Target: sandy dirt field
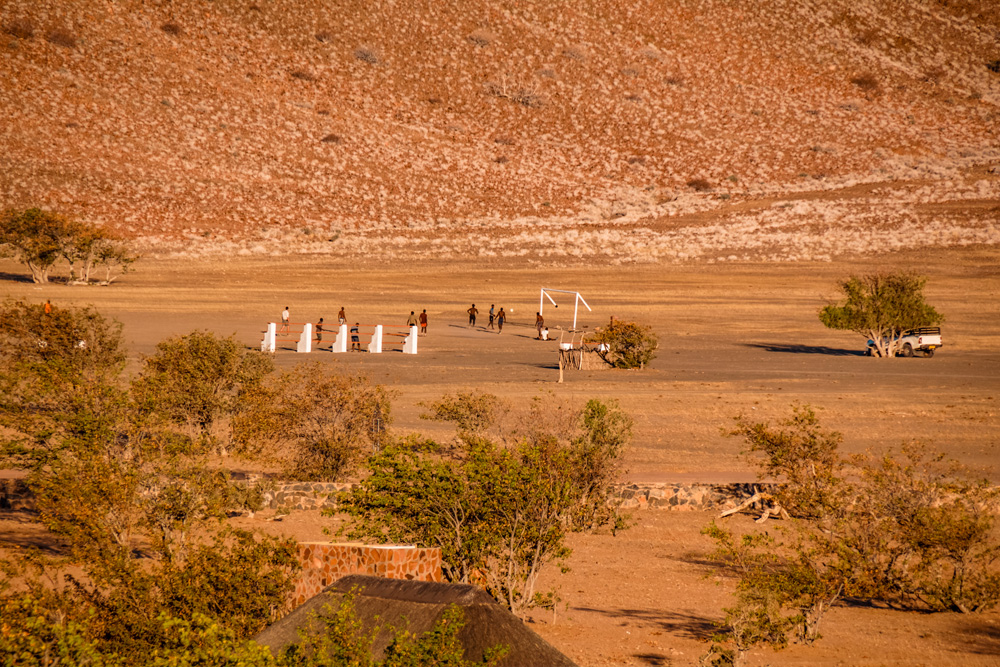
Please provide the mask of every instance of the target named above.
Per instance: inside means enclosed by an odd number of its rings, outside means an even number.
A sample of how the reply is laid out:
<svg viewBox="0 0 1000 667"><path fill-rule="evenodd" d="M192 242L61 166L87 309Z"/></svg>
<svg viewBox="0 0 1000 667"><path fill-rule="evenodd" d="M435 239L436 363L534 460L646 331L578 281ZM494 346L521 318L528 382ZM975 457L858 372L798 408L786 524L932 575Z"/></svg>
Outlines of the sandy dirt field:
<svg viewBox="0 0 1000 667"><path fill-rule="evenodd" d="M880 450L916 439L952 455L997 483L1000 476L1000 250L969 248L825 263L605 267L569 266L547 268L524 264L339 265L313 258L217 261L209 265L161 260L140 262L137 271L110 287L37 286L22 280L19 266L0 263L0 291L4 297L75 305L88 304L123 322L135 364L163 338L204 328L258 346L264 326L289 305L293 322L332 320L343 305L351 322L403 324L411 310L427 309L431 324L417 356L313 353L309 359L364 373L396 390L394 427L444 438L449 430L419 418L421 403L458 390L480 389L519 401L580 402L592 397L618 400L636 419L635 440L627 455L628 478L638 481L739 480L753 477L739 457L740 442L721 433L741 411L761 420L784 417L793 403L811 404L827 427L842 431L848 451ZM698 532L712 517L703 513L641 512L633 528L618 535L572 536L571 573L546 572L544 586L556 586L563 601L554 623L549 614L538 615L532 627L582 665L694 665L730 597L731 583L704 560L711 546ZM755 653L751 664L1000 665L1000 614L969 615L900 613L877 609L838 607L824 623L823 638L813 646ZM882 268L910 268L928 276L927 299L945 315L944 348L931 359L871 360L860 355L864 341L854 334L827 330L817 321L817 309L837 296L836 281L852 273ZM645 372L566 371L564 384L557 384L556 343L533 340L533 323L541 287L580 290L594 311L580 313L581 326L600 326L612 316L650 323L661 339L660 355ZM322 526L330 520L300 511L276 523L266 512L240 522L306 539L323 539ZM483 314L494 304L513 313L502 335L466 324L465 310L474 302ZM0 521L0 542L45 542L16 520ZM544 311L551 330L572 324L572 302ZM284 349L275 355L279 367L290 367L306 357Z"/></svg>

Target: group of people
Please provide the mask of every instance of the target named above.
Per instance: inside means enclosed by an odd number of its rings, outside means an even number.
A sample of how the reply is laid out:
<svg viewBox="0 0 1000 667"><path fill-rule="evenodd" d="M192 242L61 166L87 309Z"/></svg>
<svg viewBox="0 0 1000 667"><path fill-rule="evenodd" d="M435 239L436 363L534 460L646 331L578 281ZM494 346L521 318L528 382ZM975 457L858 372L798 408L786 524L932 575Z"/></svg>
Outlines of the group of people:
<svg viewBox="0 0 1000 667"><path fill-rule="evenodd" d="M502 306L497 313L495 305L491 304L489 312L489 322L487 328L492 329L496 328L500 335L507 318L507 314ZM476 326L476 318L479 312L475 305L474 303L468 310L469 318L469 326Z"/></svg>
<svg viewBox="0 0 1000 667"><path fill-rule="evenodd" d="M427 334L428 317L425 309L417 316L413 310L407 320L407 326L419 326L419 334ZM350 329L352 351L361 351L360 334L360 323L356 322ZM287 305L281 313L281 327L277 333L286 335L290 333L290 309ZM327 331L324 318L320 317L314 328L315 339L318 348L323 340L323 334ZM346 310L342 305L338 313L338 327L347 324Z"/></svg>

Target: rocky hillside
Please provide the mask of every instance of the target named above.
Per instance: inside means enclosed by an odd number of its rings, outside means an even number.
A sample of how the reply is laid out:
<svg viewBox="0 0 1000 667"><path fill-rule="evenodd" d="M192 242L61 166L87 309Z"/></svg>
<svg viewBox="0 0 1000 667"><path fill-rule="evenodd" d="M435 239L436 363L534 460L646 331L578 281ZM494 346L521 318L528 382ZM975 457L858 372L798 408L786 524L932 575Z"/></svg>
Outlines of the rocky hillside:
<svg viewBox="0 0 1000 667"><path fill-rule="evenodd" d="M993 0L569 0L0 0L0 206L47 206L136 237L149 252L189 255L320 252L343 257L512 257L557 260L643 261L812 258L929 245L1000 242L1000 5Z"/></svg>

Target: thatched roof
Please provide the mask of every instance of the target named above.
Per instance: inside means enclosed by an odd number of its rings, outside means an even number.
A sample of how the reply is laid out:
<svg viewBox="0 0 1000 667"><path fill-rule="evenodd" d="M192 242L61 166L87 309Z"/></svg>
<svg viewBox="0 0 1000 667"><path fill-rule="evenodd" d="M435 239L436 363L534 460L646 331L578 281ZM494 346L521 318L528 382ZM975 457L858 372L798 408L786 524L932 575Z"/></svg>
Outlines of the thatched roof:
<svg viewBox="0 0 1000 667"><path fill-rule="evenodd" d="M573 667L574 663L527 627L523 622L497 603L487 594L476 586L391 579L361 575L350 575L339 580L254 637L259 644L268 646L276 655L292 644L299 643L299 628L316 631L322 624L316 617L323 617L325 606L336 611L344 593L355 592L354 611L366 631L378 625L390 625L420 634L430 630L450 605L458 605L465 613L465 624L458 634L468 660L482 660L484 650L504 644L510 649L501 663L504 667ZM385 629L376 639L373 649L379 658L392 637Z"/></svg>

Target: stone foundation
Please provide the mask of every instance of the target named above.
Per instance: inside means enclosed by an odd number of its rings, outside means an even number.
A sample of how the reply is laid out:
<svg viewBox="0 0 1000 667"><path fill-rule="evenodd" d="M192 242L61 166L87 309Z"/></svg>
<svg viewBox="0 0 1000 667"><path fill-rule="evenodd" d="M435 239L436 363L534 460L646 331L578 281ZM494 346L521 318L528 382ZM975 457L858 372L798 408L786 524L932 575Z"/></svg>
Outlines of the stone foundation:
<svg viewBox="0 0 1000 667"><path fill-rule="evenodd" d="M753 495L755 488L764 490L772 485L756 483L737 483L721 484L699 483L646 483L620 485L617 495L623 502L623 508L630 511L647 509L681 511L706 510L719 510L733 506ZM265 508L284 510L303 510L336 507L336 495L352 486L348 483L318 483L278 483L264 496Z"/></svg>
<svg viewBox="0 0 1000 667"><path fill-rule="evenodd" d="M298 558L303 567L290 600L290 609L294 609L340 578L352 574L362 574L387 578L436 582L442 582L442 561L440 548L418 548L414 546L368 545L349 543L308 542L298 544Z"/></svg>

